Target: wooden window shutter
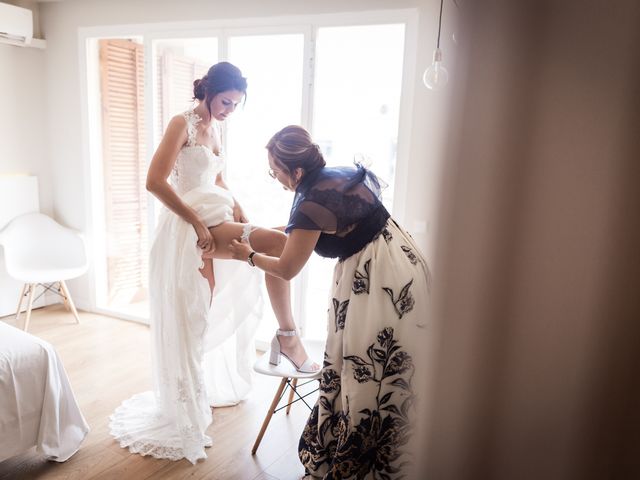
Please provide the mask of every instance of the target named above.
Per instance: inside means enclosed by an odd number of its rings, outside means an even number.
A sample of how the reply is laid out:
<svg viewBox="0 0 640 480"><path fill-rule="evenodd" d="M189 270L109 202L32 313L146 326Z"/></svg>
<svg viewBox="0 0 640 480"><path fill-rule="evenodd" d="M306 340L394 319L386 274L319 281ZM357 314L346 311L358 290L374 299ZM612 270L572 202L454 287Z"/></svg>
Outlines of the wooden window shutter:
<svg viewBox="0 0 640 480"><path fill-rule="evenodd" d="M193 103L193 83L195 79L200 78L207 73L208 66L190 57L180 55L168 50L159 54L156 60L159 74L157 78L156 89L159 94L156 100L159 107L156 111L158 115L156 124L161 126L161 130L154 132L158 143L169 121L173 116L189 109Z"/></svg>
<svg viewBox="0 0 640 480"><path fill-rule="evenodd" d="M143 46L131 41L118 39L100 40L100 61L103 137L104 183L106 216L108 295L110 304L126 304L146 299L148 288L148 232L145 147L144 96L144 69Z"/></svg>

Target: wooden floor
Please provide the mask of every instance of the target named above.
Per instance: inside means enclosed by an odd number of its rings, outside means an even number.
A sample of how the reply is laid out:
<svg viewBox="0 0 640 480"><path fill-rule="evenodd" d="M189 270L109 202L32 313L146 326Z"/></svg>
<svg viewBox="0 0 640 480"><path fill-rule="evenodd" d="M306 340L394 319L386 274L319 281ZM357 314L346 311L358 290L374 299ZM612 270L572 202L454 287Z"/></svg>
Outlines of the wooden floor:
<svg viewBox="0 0 640 480"><path fill-rule="evenodd" d="M78 452L65 463L48 462L34 449L0 463L0 479L116 479L120 480L158 478L167 479L274 480L300 479L304 471L297 457L297 444L309 411L302 401L294 404L289 415L283 410L274 415L255 457L251 455L251 448L279 382L279 378L255 375L255 386L249 398L237 406L213 409L213 422L207 432L213 439L213 447L207 450L208 458L194 466L186 460L174 462L131 454L116 443L108 433L108 417L121 401L138 392L151 389L149 331L147 326L95 314L80 312L82 324L76 325L73 316L61 306L55 305L33 311L30 327L31 333L52 343L62 360L79 404L91 430ZM14 325L13 316L0 319ZM306 399L316 401L314 394Z"/></svg>

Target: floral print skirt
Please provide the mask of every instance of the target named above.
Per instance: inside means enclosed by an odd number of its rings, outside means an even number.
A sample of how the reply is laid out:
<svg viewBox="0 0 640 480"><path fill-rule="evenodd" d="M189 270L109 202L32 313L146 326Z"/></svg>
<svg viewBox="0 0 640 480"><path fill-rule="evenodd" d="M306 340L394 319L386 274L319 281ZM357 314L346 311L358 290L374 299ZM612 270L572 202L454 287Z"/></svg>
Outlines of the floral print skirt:
<svg viewBox="0 0 640 480"><path fill-rule="evenodd" d="M409 454L409 441L412 434L414 394L412 377L423 367L415 363L415 357L426 337L430 276L427 265L412 238L390 218L383 232L358 253L338 263L335 268L328 315L328 335L320 384L319 398L310 415L299 443L299 456L308 475L326 479L385 479L402 478L412 461Z"/></svg>

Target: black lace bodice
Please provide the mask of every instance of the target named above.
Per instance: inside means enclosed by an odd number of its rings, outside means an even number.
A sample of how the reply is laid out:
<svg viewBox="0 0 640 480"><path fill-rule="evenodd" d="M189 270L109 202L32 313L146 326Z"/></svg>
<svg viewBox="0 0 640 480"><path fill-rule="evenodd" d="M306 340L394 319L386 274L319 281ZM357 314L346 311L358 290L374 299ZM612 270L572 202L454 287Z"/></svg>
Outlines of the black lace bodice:
<svg viewBox="0 0 640 480"><path fill-rule="evenodd" d="M380 183L375 174L358 164L354 167L324 167L307 174L297 188L291 212L289 223L286 228L287 233L294 229L318 230L322 232L314 250L321 256L344 259L360 250L378 235L390 216L380 201Z"/></svg>

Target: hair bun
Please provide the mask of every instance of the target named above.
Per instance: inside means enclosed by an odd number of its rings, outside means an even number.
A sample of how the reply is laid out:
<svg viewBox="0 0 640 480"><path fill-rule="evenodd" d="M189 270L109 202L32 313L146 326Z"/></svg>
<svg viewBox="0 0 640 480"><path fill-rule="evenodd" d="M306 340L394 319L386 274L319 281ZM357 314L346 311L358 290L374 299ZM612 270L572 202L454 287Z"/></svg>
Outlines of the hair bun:
<svg viewBox="0 0 640 480"><path fill-rule="evenodd" d="M193 95L194 99L201 100L205 99L205 92L206 74L202 79L198 79L194 80L193 85L194 86L193 91Z"/></svg>
<svg viewBox="0 0 640 480"><path fill-rule="evenodd" d="M310 134L302 127L298 125L290 125L285 127L273 135L266 147L270 154L287 168L291 172L296 168L302 168L308 173L320 168L324 167L326 163L319 145L312 141Z"/></svg>

